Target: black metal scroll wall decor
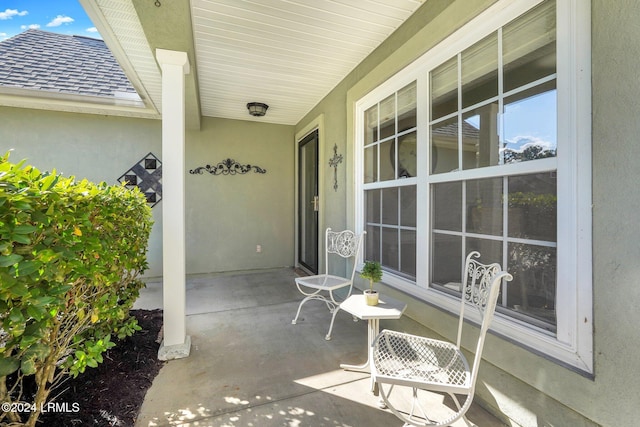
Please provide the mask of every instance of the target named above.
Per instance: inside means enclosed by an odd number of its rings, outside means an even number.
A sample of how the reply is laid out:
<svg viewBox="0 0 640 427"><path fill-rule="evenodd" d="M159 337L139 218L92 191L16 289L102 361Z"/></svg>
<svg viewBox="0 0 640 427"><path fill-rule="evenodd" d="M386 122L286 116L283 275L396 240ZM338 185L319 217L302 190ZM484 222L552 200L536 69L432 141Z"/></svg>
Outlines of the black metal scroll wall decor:
<svg viewBox="0 0 640 427"><path fill-rule="evenodd" d="M228 158L213 166L208 164L204 166L198 167L189 171L190 174L202 174L207 172L213 175L229 175L246 174L252 171L255 173L264 174L268 171L258 166L247 164L243 165L230 158Z"/></svg>
<svg viewBox="0 0 640 427"><path fill-rule="evenodd" d="M159 203L162 198L162 173L161 162L153 153L149 153L121 176L117 179L121 183L125 183L126 188L130 188L138 187L143 194L145 194L148 203L152 207Z"/></svg>
<svg viewBox="0 0 640 427"><path fill-rule="evenodd" d="M329 160L329 166L334 168L334 186L333 184L334 191L337 191L338 187L337 170L338 164L342 163L343 159L343 158L342 154L338 155L337 150L337 144L334 144L334 145L333 149L334 153L333 157Z"/></svg>

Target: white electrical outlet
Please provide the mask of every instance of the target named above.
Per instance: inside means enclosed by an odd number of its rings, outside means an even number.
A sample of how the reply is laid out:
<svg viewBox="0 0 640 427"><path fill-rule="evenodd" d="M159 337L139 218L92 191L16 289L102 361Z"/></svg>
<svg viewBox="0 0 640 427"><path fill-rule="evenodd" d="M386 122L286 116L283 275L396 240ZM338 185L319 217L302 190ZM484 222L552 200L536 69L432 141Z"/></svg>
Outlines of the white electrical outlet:
<svg viewBox="0 0 640 427"><path fill-rule="evenodd" d="M257 253L261 253L262 251L262 247L261 245L257 245L256 247L256 251Z"/></svg>

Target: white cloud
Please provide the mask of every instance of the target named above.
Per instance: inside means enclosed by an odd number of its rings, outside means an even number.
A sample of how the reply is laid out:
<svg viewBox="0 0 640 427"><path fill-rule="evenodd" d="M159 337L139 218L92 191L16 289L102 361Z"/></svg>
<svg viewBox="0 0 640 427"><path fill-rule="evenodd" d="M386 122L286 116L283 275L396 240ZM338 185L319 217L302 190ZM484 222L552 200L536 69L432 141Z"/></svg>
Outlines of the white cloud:
<svg viewBox="0 0 640 427"><path fill-rule="evenodd" d="M0 20L4 20L11 19L15 16L24 16L28 14L28 11L19 11L15 9L7 9L3 12L0 12Z"/></svg>
<svg viewBox="0 0 640 427"><path fill-rule="evenodd" d="M40 25L38 24L31 24L29 25L23 25L20 27L22 30L33 29L39 29L40 27Z"/></svg>
<svg viewBox="0 0 640 427"><path fill-rule="evenodd" d="M533 146L538 146L545 150L549 150L556 149L556 144L550 141L545 140L541 138L533 136L517 136L513 138L506 139L507 147L505 147L514 151L522 152L527 148Z"/></svg>
<svg viewBox="0 0 640 427"><path fill-rule="evenodd" d="M91 33L96 33L99 31L95 28L97 27L92 27L88 28L84 31Z"/></svg>
<svg viewBox="0 0 640 427"><path fill-rule="evenodd" d="M70 17L62 15L59 15L46 25L48 27L55 27L59 26L63 24L68 24L74 22L74 19Z"/></svg>

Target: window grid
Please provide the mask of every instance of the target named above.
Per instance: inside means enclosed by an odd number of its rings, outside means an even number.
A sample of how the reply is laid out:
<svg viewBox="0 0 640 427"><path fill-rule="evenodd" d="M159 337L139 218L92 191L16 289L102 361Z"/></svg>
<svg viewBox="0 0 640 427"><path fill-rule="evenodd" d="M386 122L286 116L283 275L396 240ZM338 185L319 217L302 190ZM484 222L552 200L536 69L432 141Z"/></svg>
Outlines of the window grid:
<svg viewBox="0 0 640 427"><path fill-rule="evenodd" d="M417 226L408 226L402 224L403 213L402 206L403 189L415 184L415 178L400 177L399 141L402 137L417 132L417 123L400 131L399 117L401 113L401 107L399 101L399 94L417 83L412 82L393 93L393 112L392 135L387 133L381 139L384 118L382 116L382 104L389 101L390 95L368 108L368 112L375 107L377 112L376 125L372 141L363 146L364 151L377 146L374 175L375 179L363 185L363 190L372 196L374 191L380 193L375 197L379 197L376 216L380 221L370 221L365 208L364 228L378 230L367 236L367 240L378 239L373 245L371 254L365 249L365 259L373 259L381 262L384 269L415 282L415 271L409 274L403 271L403 232L417 232ZM384 221L385 190L397 189L394 202L396 205L395 220L390 223ZM393 170L393 176L385 177L381 166L385 156L392 157L390 165ZM387 258L389 254L384 248L385 242L390 243L397 248L397 252L393 258ZM389 232L395 233L394 243L385 238ZM391 144L390 150L386 150L385 144ZM412 103L415 110L415 95Z"/></svg>
<svg viewBox="0 0 640 427"><path fill-rule="evenodd" d="M509 244L529 245L537 247L557 248L557 242L553 241L509 236L509 176L501 176L502 186L501 202L502 222L502 232L497 235L469 231L467 201L467 187L470 181L466 180L461 181L461 191L459 203L462 207L461 216L461 231L450 230L437 228L432 224L432 235L445 235L459 237L461 241L461 251L460 256L462 260L471 249L467 247L468 239L478 239L501 242L502 247L500 260L487 260L491 262L499 261L506 270L509 266ZM508 307L508 284L504 282L499 303L503 307L499 310L508 315L514 315ZM555 331L555 325L536 319L529 319L530 323L548 331ZM436 289L450 293L452 288L440 285L431 280L431 285ZM517 318L526 319L527 315L517 314ZM430 265L434 265L433 259ZM459 295L459 291L455 293Z"/></svg>
<svg viewBox="0 0 640 427"><path fill-rule="evenodd" d="M456 76L457 80L455 89L457 106L456 111L429 121L428 145L435 144L431 139L435 126L453 119L457 120L457 168L448 173L454 175L464 170L464 137L465 115L482 107L498 102L497 125L500 146L506 137L504 130L504 114L505 98L539 87L548 82L556 82L556 73L548 75L513 89L505 93L504 88L504 72L503 27L499 27L495 33L497 38L497 92L497 96L489 97L464 108L463 101L465 90L463 78L463 49L455 55L457 65ZM509 262L509 244L516 242L509 237L509 194L508 179L507 175L502 175L502 235L498 236L469 233L467 225L467 186L468 180L462 180L462 231L448 233L432 228L432 239L439 234L458 235L461 239L461 260L468 251L467 246L468 237L498 241L502 241L502 257L500 261L503 267L507 270ZM535 241L531 239L516 239L517 243L526 244L542 243L543 246L556 247L558 243L549 241ZM508 308L508 292L505 284L502 291L500 304L503 308ZM504 154L499 154L497 163L498 167L505 164ZM429 86L430 90L438 89L432 79L430 71ZM499 168L496 175L489 173L489 176L501 177ZM430 280L431 285L441 289L443 288ZM429 177L435 172L430 165L429 170ZM434 202L433 209L439 209ZM430 104L436 101L431 97ZM555 169L549 169L548 172L555 172ZM431 263L431 270L434 264L433 258ZM555 330L555 323L550 329ZM433 239L431 245L436 244ZM441 64L447 64L446 60ZM430 277L434 274L432 270ZM492 36L487 36L484 40ZM506 313L510 314L508 309Z"/></svg>
<svg viewBox="0 0 640 427"><path fill-rule="evenodd" d="M500 6L490 7L457 32L356 103L356 139L361 142L362 118L365 110L412 80L417 80L417 136L421 150L417 179L398 181L397 185L417 185L417 195L421 200L417 212L417 246L418 268L416 281L403 279L400 274L385 274L385 283L447 310L455 310L458 303L448 295L433 290L429 285L431 277L432 241L434 232L444 236L455 232L433 228L433 186L441 183L464 182L477 179L501 177L504 184L504 194L508 194L509 179L522 175L554 172L562 168L562 179L557 179L556 189L558 196L557 223L575 224L574 228L558 227L554 242L508 236L508 203L502 203L502 232L508 238L466 232L466 236L474 239L480 237L493 242L502 240L502 263L508 262L510 245L526 243L556 250L553 254L557 267L557 281L563 285L557 289L557 333L553 334L517 317L496 316L495 331L527 347L588 373L593 372L592 345L591 253L589 245L576 246L576 239L591 241L589 197L576 197L576 187L582 195L590 194L591 173L587 166L591 157L589 133L591 116L589 36L590 9L588 0L576 0L575 6L551 0L498 0ZM500 115L496 114L501 139L506 129L513 138L513 125L504 123L503 111L520 106L520 102L527 99L525 91L554 82L549 100L556 103L558 122L557 135L562 144L561 157L538 158L534 161L511 162L474 169L452 170L444 168L440 173L431 174L431 127L496 101ZM506 29L497 42L501 53L506 48L508 57L498 54L498 96L466 106L463 110L432 116L431 93L429 73L453 56L458 64L459 53L496 31L502 33L502 26ZM521 34L516 38L511 37L515 26L508 25L541 5L551 3L557 8L556 73L521 78L511 58L517 58L515 51L525 44ZM368 189L393 187L395 182L360 182L356 181L356 224L367 226L360 199ZM519 22L531 22L531 17L541 16L540 11L549 19L553 14L542 8ZM460 121L455 145L460 146ZM359 159L356 163L356 172L362 169ZM545 27L545 38L553 34ZM504 44L502 35L510 36ZM473 95L467 101L478 101ZM524 102L524 108L535 104Z"/></svg>

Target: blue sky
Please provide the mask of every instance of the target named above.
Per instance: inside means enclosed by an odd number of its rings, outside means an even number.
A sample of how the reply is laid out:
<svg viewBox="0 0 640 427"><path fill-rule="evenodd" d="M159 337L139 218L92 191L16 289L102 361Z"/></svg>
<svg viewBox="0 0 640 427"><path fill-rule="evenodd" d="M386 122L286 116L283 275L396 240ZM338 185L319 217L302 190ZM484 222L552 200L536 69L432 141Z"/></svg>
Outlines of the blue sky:
<svg viewBox="0 0 640 427"><path fill-rule="evenodd" d="M546 149L557 149L557 95L556 90L550 90L515 102L505 98L505 106L502 118L501 139L507 144L508 148L515 150L522 150L531 145L538 145ZM480 115L465 118L465 121L480 129Z"/></svg>
<svg viewBox="0 0 640 427"><path fill-rule="evenodd" d="M44 31L85 36L96 38L101 38L95 27L77 0L0 0L0 41L10 38L30 28L36 28Z"/></svg>

